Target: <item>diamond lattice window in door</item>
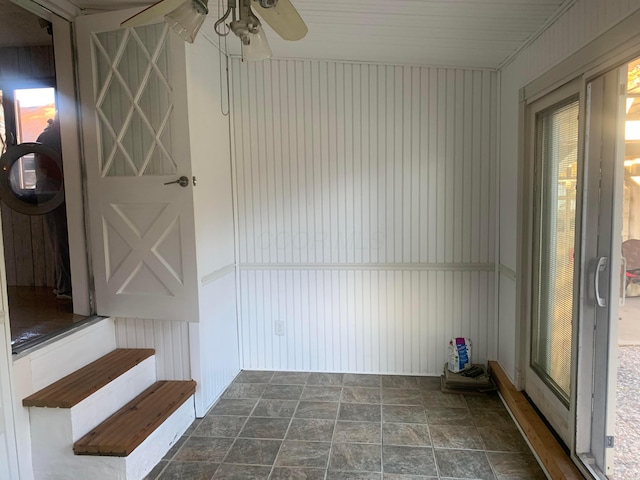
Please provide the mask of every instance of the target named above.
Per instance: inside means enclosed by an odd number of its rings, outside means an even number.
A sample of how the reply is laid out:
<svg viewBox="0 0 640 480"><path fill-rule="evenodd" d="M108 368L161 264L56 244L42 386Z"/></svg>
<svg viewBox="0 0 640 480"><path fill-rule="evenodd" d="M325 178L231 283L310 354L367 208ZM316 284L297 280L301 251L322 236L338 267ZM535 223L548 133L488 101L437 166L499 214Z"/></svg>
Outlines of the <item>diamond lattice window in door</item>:
<svg viewBox="0 0 640 480"><path fill-rule="evenodd" d="M177 166L171 154L172 89L169 82L170 61L167 49L168 27L165 23L130 29L104 32L92 34L92 45L94 49L96 106L99 139L100 171L102 176L170 175L177 173Z"/></svg>
<svg viewBox="0 0 640 480"><path fill-rule="evenodd" d="M179 214L178 210L170 204L111 204L103 218L105 237L106 278L107 284L117 294L142 295L148 294L172 296L181 291L183 287L182 250Z"/></svg>

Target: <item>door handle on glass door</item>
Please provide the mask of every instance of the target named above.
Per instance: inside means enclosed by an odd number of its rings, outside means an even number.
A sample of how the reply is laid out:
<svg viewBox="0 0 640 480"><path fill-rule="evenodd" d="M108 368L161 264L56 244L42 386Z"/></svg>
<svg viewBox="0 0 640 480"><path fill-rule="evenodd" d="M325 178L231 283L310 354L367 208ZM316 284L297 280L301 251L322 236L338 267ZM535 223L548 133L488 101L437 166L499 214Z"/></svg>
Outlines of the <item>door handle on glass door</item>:
<svg viewBox="0 0 640 480"><path fill-rule="evenodd" d="M178 184L179 185L182 187L187 187L189 183L189 181L188 177L184 176L181 176L180 178L174 181L164 183L164 185Z"/></svg>
<svg viewBox="0 0 640 480"><path fill-rule="evenodd" d="M621 286L621 294L619 306L624 306L626 302L626 273L627 263L626 259L623 255L621 258L621 280L620 278Z"/></svg>
<svg viewBox="0 0 640 480"><path fill-rule="evenodd" d="M600 272L606 270L608 258L606 257L599 257L598 260L594 279L595 291L596 302L599 307L606 307L607 303L606 304L606 299L600 296L599 285L600 276Z"/></svg>

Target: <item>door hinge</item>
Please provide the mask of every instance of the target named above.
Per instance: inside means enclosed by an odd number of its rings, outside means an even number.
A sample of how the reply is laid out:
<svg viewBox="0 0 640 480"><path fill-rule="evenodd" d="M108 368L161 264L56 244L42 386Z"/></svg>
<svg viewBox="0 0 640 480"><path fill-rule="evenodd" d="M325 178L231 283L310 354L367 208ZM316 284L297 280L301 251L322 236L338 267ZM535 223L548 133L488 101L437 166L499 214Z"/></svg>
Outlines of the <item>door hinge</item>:
<svg viewBox="0 0 640 480"><path fill-rule="evenodd" d="M605 439L605 444L606 448L614 448L614 445L615 441L614 436L606 436Z"/></svg>

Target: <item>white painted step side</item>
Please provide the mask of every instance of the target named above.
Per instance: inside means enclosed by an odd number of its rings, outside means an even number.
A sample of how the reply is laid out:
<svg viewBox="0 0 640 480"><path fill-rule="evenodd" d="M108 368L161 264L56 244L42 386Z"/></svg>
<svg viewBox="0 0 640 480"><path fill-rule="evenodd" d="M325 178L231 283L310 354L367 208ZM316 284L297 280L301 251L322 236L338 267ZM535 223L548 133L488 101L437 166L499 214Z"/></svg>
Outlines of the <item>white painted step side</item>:
<svg viewBox="0 0 640 480"><path fill-rule="evenodd" d="M115 323L113 319L105 318L99 320L94 323L82 326L61 338L57 338L51 343L29 352L19 355L13 362L14 395L15 401L14 411L16 427L16 439L19 453L20 473L21 480L29 480L33 478L31 468L33 464L29 409L22 407L22 399L26 397L108 353L116 348Z"/></svg>
<svg viewBox="0 0 640 480"><path fill-rule="evenodd" d="M156 373L155 356L151 356L121 375L75 406L71 408L72 444L105 420L156 382ZM39 407L30 407L34 409Z"/></svg>
<svg viewBox="0 0 640 480"><path fill-rule="evenodd" d="M178 440L195 419L194 399L192 395L157 429L127 457L117 457L74 455L71 441L70 414L69 410L55 409L32 408L32 420L36 419L37 428L32 430L34 448L42 449L40 454L34 454L34 480L142 480ZM44 422L38 416L46 414L46 410L51 410ZM43 448L54 446L56 448Z"/></svg>
<svg viewBox="0 0 640 480"><path fill-rule="evenodd" d="M62 468L61 462L69 451L73 457L73 443L97 426L150 386L156 381L155 358L151 356L121 375L81 402L70 409L56 408L29 407L30 414L32 449L34 472L38 479L36 465L43 470Z"/></svg>
<svg viewBox="0 0 640 480"><path fill-rule="evenodd" d="M46 346L36 350L26 356L30 365L30 375L33 392L37 391L47 386L105 355L116 348L115 323L113 319L107 318L78 329ZM14 367L24 359L20 358L14 362Z"/></svg>

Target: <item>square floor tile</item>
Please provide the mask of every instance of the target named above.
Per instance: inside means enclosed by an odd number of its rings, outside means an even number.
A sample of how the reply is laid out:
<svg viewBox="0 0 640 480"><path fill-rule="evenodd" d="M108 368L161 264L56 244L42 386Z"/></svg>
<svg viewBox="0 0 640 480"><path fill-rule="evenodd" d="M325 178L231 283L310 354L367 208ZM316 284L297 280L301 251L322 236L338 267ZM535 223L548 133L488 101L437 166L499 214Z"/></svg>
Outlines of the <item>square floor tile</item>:
<svg viewBox="0 0 640 480"><path fill-rule="evenodd" d="M477 427L492 426L513 426L513 421L507 410L498 410L482 409L472 411L471 414L473 422Z"/></svg>
<svg viewBox="0 0 640 480"><path fill-rule="evenodd" d="M465 400L469 409L473 411L475 410L490 409L505 410L505 406L497 393L489 393L482 395L464 395Z"/></svg>
<svg viewBox="0 0 640 480"><path fill-rule="evenodd" d="M331 471L327 472L326 480L381 480L383 474L372 472L351 472Z"/></svg>
<svg viewBox="0 0 640 480"><path fill-rule="evenodd" d="M385 473L383 476L383 480L438 480L438 477L430 476L417 475L413 475L393 474Z"/></svg>
<svg viewBox="0 0 640 480"><path fill-rule="evenodd" d="M271 471L272 467L268 466L234 465L236 464L222 464L216 472L212 480L267 480ZM187 480L187 476L182 480Z"/></svg>
<svg viewBox="0 0 640 480"><path fill-rule="evenodd" d="M462 395L453 394L440 392L441 391L423 391L424 404L427 409L439 407L460 408L467 408L467 406Z"/></svg>
<svg viewBox="0 0 640 480"><path fill-rule="evenodd" d="M513 452L526 452L530 451L528 446L516 426L512 425L489 426L476 427L483 441L486 450L492 451Z"/></svg>
<svg viewBox="0 0 640 480"><path fill-rule="evenodd" d="M431 441L429 427L424 424L411 424L389 423L383 423L383 443L386 445L411 446L431 446Z"/></svg>
<svg viewBox="0 0 640 480"><path fill-rule="evenodd" d="M488 459L499 479L520 480L530 479L533 480L545 480L546 477L534 456L530 453L509 453L487 452Z"/></svg>
<svg viewBox="0 0 640 480"><path fill-rule="evenodd" d="M190 436L174 457L174 460L183 461L201 461L218 463L222 461L233 443L233 439L224 438L200 437Z"/></svg>
<svg viewBox="0 0 640 480"><path fill-rule="evenodd" d="M437 471L434 460L433 449L425 447L393 446L383 445L383 467L385 473L393 473L395 474L437 476Z"/></svg>
<svg viewBox="0 0 640 480"><path fill-rule="evenodd" d="M263 399L270 399L293 400L299 400L301 396L304 387L301 385L287 385L269 384L265 390L262 396Z"/></svg>
<svg viewBox="0 0 640 480"><path fill-rule="evenodd" d="M342 403L340 406L340 411L338 417L339 420L347 421L370 422L381 422L381 410L380 405L368 404Z"/></svg>
<svg viewBox="0 0 640 480"><path fill-rule="evenodd" d="M307 384L309 385L328 386L342 386L344 374L338 373L312 373L309 377Z"/></svg>
<svg viewBox="0 0 640 480"><path fill-rule="evenodd" d="M335 419L338 409L338 402L322 402L300 401L297 409L295 415L296 418L327 419Z"/></svg>
<svg viewBox="0 0 640 480"><path fill-rule="evenodd" d="M213 415L222 415L245 416L250 414L257 403L257 399L220 399L208 414Z"/></svg>
<svg viewBox="0 0 640 480"><path fill-rule="evenodd" d="M276 461L276 466L311 467L326 468L328 463L329 455L331 448L331 443L327 442L313 442L291 441L285 441L282 445Z"/></svg>
<svg viewBox="0 0 640 480"><path fill-rule="evenodd" d="M449 425L431 425L430 428L432 441L434 447L439 448L466 449L476 449L480 450L484 449L484 445L478 431L475 426L471 425L470 426L458 425L453 426Z"/></svg>
<svg viewBox="0 0 640 480"><path fill-rule="evenodd" d="M302 400L321 401L329 401L336 402L340 401L341 396L342 392L342 387L324 386L305 386L301 398Z"/></svg>
<svg viewBox="0 0 640 480"><path fill-rule="evenodd" d="M205 462L188 462L174 461L170 463L159 478L162 480L182 480L186 479L195 480L210 480L220 465L215 463Z"/></svg>
<svg viewBox="0 0 640 480"><path fill-rule="evenodd" d="M427 416L424 407L418 406L407 406L383 405L382 409L383 419L384 423L427 423Z"/></svg>
<svg viewBox="0 0 640 480"><path fill-rule="evenodd" d="M382 388L399 388L418 389L418 377L408 376L387 375L382 377Z"/></svg>
<svg viewBox="0 0 640 480"><path fill-rule="evenodd" d="M225 463L231 463L257 465L273 465L277 454L282 442L278 440L246 439L242 438L238 438L234 443L225 458Z"/></svg>
<svg viewBox="0 0 640 480"><path fill-rule="evenodd" d="M408 389L401 388L397 389L382 389L382 403L386 405L416 405L420 406L424 405L423 392L417 389Z"/></svg>
<svg viewBox="0 0 640 480"><path fill-rule="evenodd" d="M186 436L190 436L196 429L199 425L201 423L202 419L196 418L190 425L184 433L183 435Z"/></svg>
<svg viewBox="0 0 640 480"><path fill-rule="evenodd" d="M344 386L342 392L342 402L347 403L376 404L381 404L381 388L361 387L350 387Z"/></svg>
<svg viewBox="0 0 640 480"><path fill-rule="evenodd" d="M234 380L234 383L268 383L271 379L274 373L275 372L269 371L248 371L242 370Z"/></svg>
<svg viewBox="0 0 640 480"><path fill-rule="evenodd" d="M287 440L318 441L330 441L332 440L335 423L335 420L307 419L299 419L293 418L286 437Z"/></svg>
<svg viewBox="0 0 640 480"><path fill-rule="evenodd" d="M380 445L348 444L334 444L331 453L330 470L353 471L360 471L381 472L381 449Z"/></svg>
<svg viewBox="0 0 640 480"><path fill-rule="evenodd" d="M156 464L154 468L145 476L143 480L156 480L160 477L159 476L163 469L167 466L169 462L164 460L162 460L157 464Z"/></svg>
<svg viewBox="0 0 640 480"><path fill-rule="evenodd" d="M418 377L418 382L420 389L430 391L428 390L432 390L441 391L441 376L426 376L424 377Z"/></svg>
<svg viewBox="0 0 640 480"><path fill-rule="evenodd" d="M244 416L227 416L213 415L209 414L203 418L201 424L195 429L194 436L227 437L236 437L242 428L248 417Z"/></svg>
<svg viewBox="0 0 640 480"><path fill-rule="evenodd" d="M435 456L439 472L441 477L464 478L483 480L495 480L495 478L485 452L481 451L457 450L447 450L435 449Z"/></svg>
<svg viewBox="0 0 640 480"><path fill-rule="evenodd" d="M290 423L290 419L286 418L274 418L250 417L247 421L244 427L238 437L251 438L283 439L286 433Z"/></svg>
<svg viewBox="0 0 640 480"><path fill-rule="evenodd" d="M377 444L381 444L382 437L381 434L381 423L355 422L350 422L338 421L336 425L333 441L336 443L354 443Z"/></svg>
<svg viewBox="0 0 640 480"><path fill-rule="evenodd" d="M325 480L325 474L326 470L323 468L289 467L275 467L269 479L270 480Z"/></svg>
<svg viewBox="0 0 640 480"><path fill-rule="evenodd" d="M371 387L381 387L381 379L380 375L358 374L345 374L343 380L343 384L346 386Z"/></svg>
<svg viewBox="0 0 640 480"><path fill-rule="evenodd" d="M232 383L226 390L222 397L222 398L241 399L260 398L267 386L267 384L253 383Z"/></svg>
<svg viewBox="0 0 640 480"><path fill-rule="evenodd" d="M170 460L177 452L183 444L189 437L185 436L182 436L174 443L164 456L163 459L168 460Z"/></svg>
<svg viewBox="0 0 640 480"><path fill-rule="evenodd" d="M261 399L253 412L252 416L261 417L276 417L289 418L293 416L298 403L297 401L287 400Z"/></svg>
<svg viewBox="0 0 640 480"><path fill-rule="evenodd" d="M429 425L473 425L471 414L467 408L453 408L440 407L436 408L427 408L427 416Z"/></svg>
<svg viewBox="0 0 640 480"><path fill-rule="evenodd" d="M273 376L271 380L271 384L286 384L290 385L297 384L302 385L306 384L309 377L311 373L305 372L276 372Z"/></svg>

